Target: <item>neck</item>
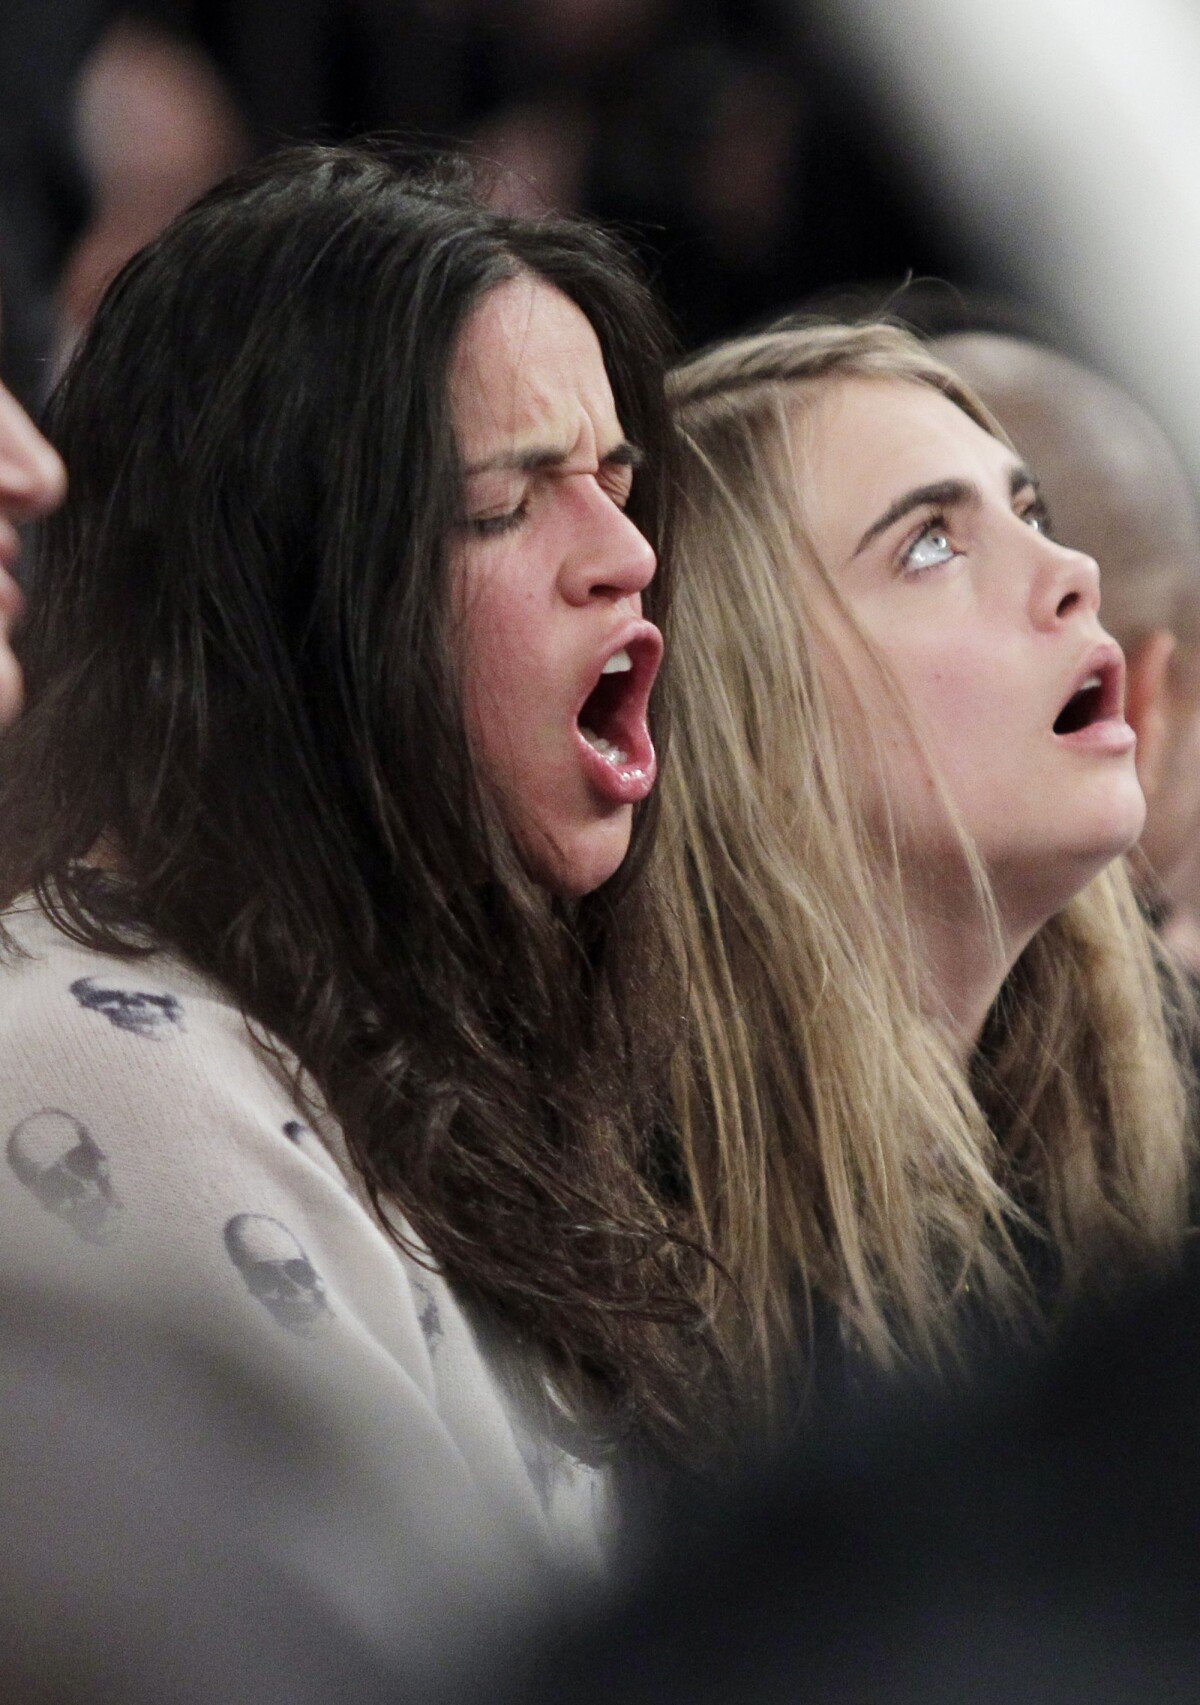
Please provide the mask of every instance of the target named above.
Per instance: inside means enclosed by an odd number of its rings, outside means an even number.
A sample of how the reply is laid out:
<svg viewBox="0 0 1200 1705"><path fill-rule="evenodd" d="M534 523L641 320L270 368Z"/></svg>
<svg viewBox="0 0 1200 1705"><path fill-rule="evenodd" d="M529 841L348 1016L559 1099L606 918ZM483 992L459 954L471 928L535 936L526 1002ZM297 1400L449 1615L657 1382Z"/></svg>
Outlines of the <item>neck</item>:
<svg viewBox="0 0 1200 1705"><path fill-rule="evenodd" d="M908 895L906 903L913 944L925 973L928 1013L946 1029L965 1067L978 1044L989 1013L1008 974L1035 931L1012 928L1001 918L998 932L988 926L975 893L956 894L957 885L947 882L916 896Z"/></svg>

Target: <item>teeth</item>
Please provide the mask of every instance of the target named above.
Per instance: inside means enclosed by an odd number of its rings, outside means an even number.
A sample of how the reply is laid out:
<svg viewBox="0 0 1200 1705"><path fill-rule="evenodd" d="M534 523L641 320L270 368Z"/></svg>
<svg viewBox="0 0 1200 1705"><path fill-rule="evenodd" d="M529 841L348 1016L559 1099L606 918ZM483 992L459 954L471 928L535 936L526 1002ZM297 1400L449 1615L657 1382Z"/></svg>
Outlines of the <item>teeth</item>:
<svg viewBox="0 0 1200 1705"><path fill-rule="evenodd" d="M1091 690L1100 687L1102 683L1100 674L1093 674L1076 689L1077 694Z"/></svg>
<svg viewBox="0 0 1200 1705"><path fill-rule="evenodd" d="M631 671L632 667L632 661L627 650L623 649L611 657L606 663L601 672L603 676Z"/></svg>
<svg viewBox="0 0 1200 1705"><path fill-rule="evenodd" d="M581 728L580 732L588 745L614 767L619 767L628 762L628 755L617 746L587 728Z"/></svg>

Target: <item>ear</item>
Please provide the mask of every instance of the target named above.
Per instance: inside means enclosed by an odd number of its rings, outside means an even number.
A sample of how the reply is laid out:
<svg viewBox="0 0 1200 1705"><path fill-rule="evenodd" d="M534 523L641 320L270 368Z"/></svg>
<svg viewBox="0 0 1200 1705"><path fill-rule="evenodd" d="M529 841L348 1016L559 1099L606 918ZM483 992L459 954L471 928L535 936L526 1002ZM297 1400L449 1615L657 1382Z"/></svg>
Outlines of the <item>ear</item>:
<svg viewBox="0 0 1200 1705"><path fill-rule="evenodd" d="M1127 656L1126 718L1137 735L1137 771L1144 792L1149 800L1155 793L1168 744L1170 721L1167 688L1168 668L1176 647L1175 637L1166 630L1154 630L1140 640Z"/></svg>

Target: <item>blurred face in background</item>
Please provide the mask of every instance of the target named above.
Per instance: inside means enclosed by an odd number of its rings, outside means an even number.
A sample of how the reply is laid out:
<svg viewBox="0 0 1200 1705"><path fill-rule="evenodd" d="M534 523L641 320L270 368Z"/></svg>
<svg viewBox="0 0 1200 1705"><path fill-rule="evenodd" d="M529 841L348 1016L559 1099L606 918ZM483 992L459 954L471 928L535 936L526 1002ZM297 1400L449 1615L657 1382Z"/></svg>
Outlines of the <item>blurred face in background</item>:
<svg viewBox="0 0 1200 1705"><path fill-rule="evenodd" d="M1135 738L1124 718L1124 660L1099 623L1099 573L1092 558L1053 542L1036 485L1016 454L933 387L913 382L854 378L831 384L812 421L809 448L813 541L854 621L889 667L911 710L919 746L886 692L873 693L867 672L846 653L876 727L869 731L885 760L888 795L905 857L917 872L938 882L958 860L933 777L942 780L985 866L1005 918L1027 929L1037 928L1140 834L1145 810L1135 766Z"/></svg>
<svg viewBox="0 0 1200 1705"><path fill-rule="evenodd" d="M0 384L0 727L7 726L20 711L23 694L21 671L11 648L11 632L22 607L22 597L13 572L21 546L16 527L49 512L62 500L67 482L62 462L9 391Z"/></svg>

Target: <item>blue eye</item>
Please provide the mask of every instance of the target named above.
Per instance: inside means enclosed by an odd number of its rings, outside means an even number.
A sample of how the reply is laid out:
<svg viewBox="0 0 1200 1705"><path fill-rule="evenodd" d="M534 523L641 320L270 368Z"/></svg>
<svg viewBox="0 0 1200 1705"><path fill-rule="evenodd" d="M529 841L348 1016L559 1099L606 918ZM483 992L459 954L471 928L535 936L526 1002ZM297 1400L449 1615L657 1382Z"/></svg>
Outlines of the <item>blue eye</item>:
<svg viewBox="0 0 1200 1705"><path fill-rule="evenodd" d="M903 561L905 572L916 574L943 564L951 560L958 554L951 542L944 521L936 517L927 524L904 554Z"/></svg>

